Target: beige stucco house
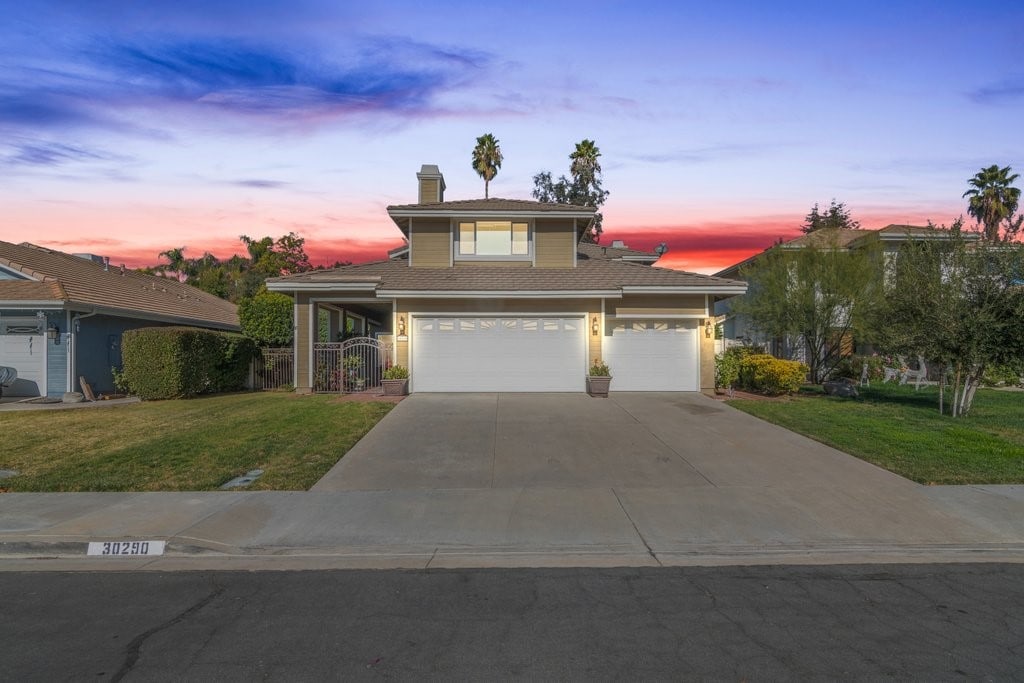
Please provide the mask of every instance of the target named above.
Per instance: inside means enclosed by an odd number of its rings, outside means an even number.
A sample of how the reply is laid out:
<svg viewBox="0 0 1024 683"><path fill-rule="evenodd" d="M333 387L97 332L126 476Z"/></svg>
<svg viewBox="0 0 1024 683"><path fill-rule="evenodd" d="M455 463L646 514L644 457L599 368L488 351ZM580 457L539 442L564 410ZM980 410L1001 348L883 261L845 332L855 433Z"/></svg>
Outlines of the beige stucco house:
<svg viewBox="0 0 1024 683"><path fill-rule="evenodd" d="M321 309L329 311L332 329L338 329L338 318L391 344L391 362L409 367L411 392L522 391L583 392L589 363L600 358L611 367L613 391L694 391L713 387L713 309L717 300L746 292L744 282L661 268L654 265L659 255L626 249L579 243L593 220L594 208L520 200L492 199L444 201L445 181L437 167L427 165L418 174L419 202L388 207L388 212L407 244L390 252L388 260L270 279L268 289L292 295L295 301L295 388L307 392L314 387L313 355Z"/></svg>

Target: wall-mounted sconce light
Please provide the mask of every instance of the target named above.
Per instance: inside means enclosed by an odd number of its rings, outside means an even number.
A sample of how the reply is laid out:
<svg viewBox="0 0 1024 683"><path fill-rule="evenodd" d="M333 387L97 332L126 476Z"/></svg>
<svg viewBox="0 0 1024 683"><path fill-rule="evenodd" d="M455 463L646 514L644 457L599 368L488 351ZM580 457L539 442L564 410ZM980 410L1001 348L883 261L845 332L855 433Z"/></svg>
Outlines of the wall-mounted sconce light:
<svg viewBox="0 0 1024 683"><path fill-rule="evenodd" d="M400 316L398 320L398 336L406 336L406 322L404 316Z"/></svg>
<svg viewBox="0 0 1024 683"><path fill-rule="evenodd" d="M596 337L599 333L599 320L598 316L594 316L592 320L592 335Z"/></svg>
<svg viewBox="0 0 1024 683"><path fill-rule="evenodd" d="M54 344L59 344L60 334L59 327L54 324L50 324L46 331L47 339L54 342Z"/></svg>
<svg viewBox="0 0 1024 683"><path fill-rule="evenodd" d="M713 326L710 318L706 318L704 328L706 338L711 338L713 335Z"/></svg>

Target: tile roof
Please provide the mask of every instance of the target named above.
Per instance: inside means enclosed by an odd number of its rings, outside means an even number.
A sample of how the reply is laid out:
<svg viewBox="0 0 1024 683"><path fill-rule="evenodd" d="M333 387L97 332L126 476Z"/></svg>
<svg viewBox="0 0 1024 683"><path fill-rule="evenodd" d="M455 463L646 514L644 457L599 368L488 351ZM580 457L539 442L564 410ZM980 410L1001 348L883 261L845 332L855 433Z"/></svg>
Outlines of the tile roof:
<svg viewBox="0 0 1024 683"><path fill-rule="evenodd" d="M648 257L656 259L660 257L654 252L649 252L621 247L615 247L599 244L582 242L577 245L577 249L580 254L592 258L603 258L612 259L634 257Z"/></svg>
<svg viewBox="0 0 1024 683"><path fill-rule="evenodd" d="M107 269L95 261L25 243L16 244L0 241L0 265L33 278L37 281L13 280L0 281L0 306L3 300L28 300L25 293L42 294L47 286L52 294L45 299L62 299L65 303L99 307L108 311L148 315L183 322L233 329L238 329L237 309L234 304L191 286L172 279L116 268Z"/></svg>
<svg viewBox="0 0 1024 683"><path fill-rule="evenodd" d="M63 301L68 298L58 281L12 280L0 280L0 301Z"/></svg>
<svg viewBox="0 0 1024 683"><path fill-rule="evenodd" d="M289 284L302 284L365 283L367 288L388 291L494 291L604 291L626 287L681 287L694 289L745 286L742 282L698 274L603 258L588 258L582 255L576 268L523 268L486 265L437 268L410 267L405 260L389 260L343 267L331 270L269 279L268 284L275 285L274 289L287 290Z"/></svg>
<svg viewBox="0 0 1024 683"><path fill-rule="evenodd" d="M489 198L483 199L461 200L419 204L392 205L387 207L387 211L410 211L425 210L433 212L440 211L467 212L481 211L524 212L534 213L541 212L595 213L596 209L592 207L553 203L546 203L528 200Z"/></svg>

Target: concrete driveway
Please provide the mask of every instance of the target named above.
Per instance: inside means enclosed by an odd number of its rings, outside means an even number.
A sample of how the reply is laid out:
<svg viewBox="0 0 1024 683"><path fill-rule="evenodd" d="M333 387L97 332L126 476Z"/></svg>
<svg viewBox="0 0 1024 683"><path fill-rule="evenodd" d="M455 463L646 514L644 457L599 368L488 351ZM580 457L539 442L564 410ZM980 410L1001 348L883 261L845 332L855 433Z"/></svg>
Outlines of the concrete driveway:
<svg viewBox="0 0 1024 683"><path fill-rule="evenodd" d="M312 489L318 491L424 489L601 488L685 489L745 486L783 488L834 487L838 484L855 489L895 491L916 488L912 483L874 466L740 412L700 394L666 393L620 393L605 401L578 394L416 394L405 400Z"/></svg>

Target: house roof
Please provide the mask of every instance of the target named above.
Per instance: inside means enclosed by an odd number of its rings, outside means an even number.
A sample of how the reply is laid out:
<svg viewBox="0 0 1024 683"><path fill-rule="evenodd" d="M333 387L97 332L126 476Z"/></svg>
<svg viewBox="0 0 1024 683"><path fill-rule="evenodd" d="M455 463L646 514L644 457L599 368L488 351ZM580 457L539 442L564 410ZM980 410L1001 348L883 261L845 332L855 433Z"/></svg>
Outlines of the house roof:
<svg viewBox="0 0 1024 683"><path fill-rule="evenodd" d="M375 289L379 294L430 292L459 293L573 292L598 294L635 288L655 288L684 289L700 293L708 292L737 293L745 288L744 282L604 258L591 258L581 254L576 268L528 268L462 265L442 268L410 267L407 261L395 259L343 267L331 270L268 279L268 288L278 291L290 291L296 289Z"/></svg>
<svg viewBox="0 0 1024 683"><path fill-rule="evenodd" d="M852 247L857 243L873 238L885 241L901 241L939 236L941 238L943 231L934 227L899 224L891 224L877 229L821 229L798 237L778 245L785 249L796 249L808 246L834 246L844 249ZM750 263L772 248L770 247L714 274L718 277L729 277L737 275L742 267ZM975 239L979 236L967 232L968 239Z"/></svg>
<svg viewBox="0 0 1024 683"><path fill-rule="evenodd" d="M237 330L239 323L235 305L206 292L172 279L116 268L109 268L92 260L26 243L16 244L0 241L0 267L23 274L28 280L0 280L0 308L6 302L20 302L51 301L91 308L115 315L126 315Z"/></svg>
<svg viewBox="0 0 1024 683"><path fill-rule="evenodd" d="M582 242L577 245L578 253L589 258L619 259L632 260L647 262L653 262L661 258L657 253L631 249L624 247L617 247L591 243Z"/></svg>
<svg viewBox="0 0 1024 683"><path fill-rule="evenodd" d="M513 199L489 198L483 199L460 200L418 204L393 205L386 207L389 213L429 211L431 213L441 212L454 213L498 212L513 214L518 213L568 213L593 215L596 211L594 207Z"/></svg>

